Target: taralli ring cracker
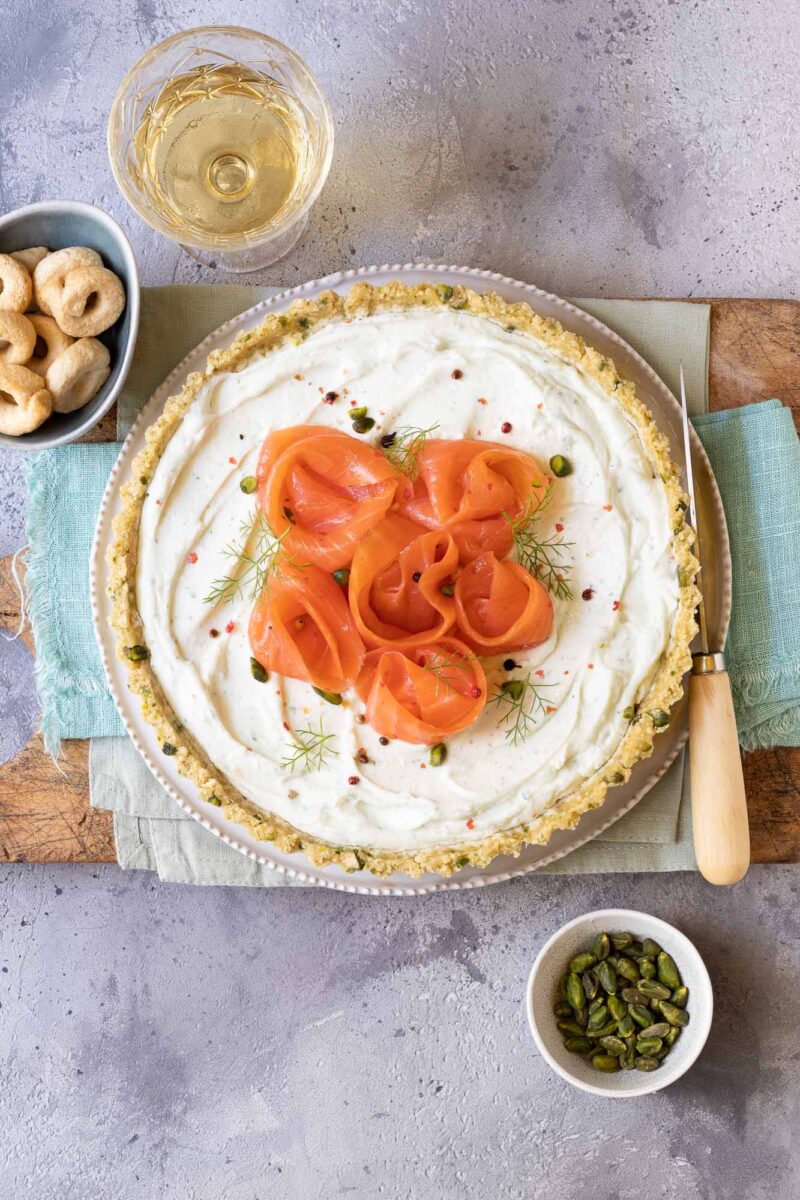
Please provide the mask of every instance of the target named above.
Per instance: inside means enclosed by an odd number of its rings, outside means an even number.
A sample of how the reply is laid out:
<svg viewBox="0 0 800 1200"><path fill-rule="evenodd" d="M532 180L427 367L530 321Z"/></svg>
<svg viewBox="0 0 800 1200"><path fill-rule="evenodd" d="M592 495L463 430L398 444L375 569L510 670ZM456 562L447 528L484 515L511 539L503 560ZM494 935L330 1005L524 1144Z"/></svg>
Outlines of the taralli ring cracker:
<svg viewBox="0 0 800 1200"><path fill-rule="evenodd" d="M34 431L52 412L51 396L38 375L21 365L3 364L0 368L0 433L16 436Z"/></svg>
<svg viewBox="0 0 800 1200"><path fill-rule="evenodd" d="M22 264L28 271L32 275L36 267L50 252L48 248L44 246L36 246L10 252L10 256Z"/></svg>
<svg viewBox="0 0 800 1200"><path fill-rule="evenodd" d="M28 358L24 360L26 366L44 378L49 368L58 356L73 344L74 339L60 329L54 318L40 313L31 314L26 319L34 330L34 346Z"/></svg>
<svg viewBox="0 0 800 1200"><path fill-rule="evenodd" d="M30 319L19 313L0 309L0 364L26 364L33 354L36 340L36 332Z"/></svg>
<svg viewBox="0 0 800 1200"><path fill-rule="evenodd" d="M67 247L49 254L41 260L34 270L33 279L34 294L38 308L47 315L54 315L52 305L53 298L57 300L63 287L67 273L77 268L90 265L102 266L102 260L97 252L87 247Z"/></svg>
<svg viewBox="0 0 800 1200"><path fill-rule="evenodd" d="M103 267L89 265L69 271L66 275L59 297L50 296L54 314L62 330L75 337L92 337L107 330L119 317L125 305L125 293L122 283L114 273Z"/></svg>
<svg viewBox="0 0 800 1200"><path fill-rule="evenodd" d="M53 251L44 246L31 246L0 255L0 369L5 370L0 385L0 434L14 436L31 432L53 412L69 413L83 406L96 395L111 374L111 352L94 337L110 328L119 318L127 302L125 287L116 274L104 266L100 253L86 246L72 246Z"/></svg>
<svg viewBox="0 0 800 1200"><path fill-rule="evenodd" d="M53 412L69 413L87 403L98 391L110 374L110 357L108 349L94 338L84 338L75 342L60 354L50 366L46 375L47 386L52 396Z"/></svg>
<svg viewBox="0 0 800 1200"><path fill-rule="evenodd" d="M22 313L29 307L33 293L33 286L30 274L24 265L8 254L0 254L0 310L17 312Z"/></svg>

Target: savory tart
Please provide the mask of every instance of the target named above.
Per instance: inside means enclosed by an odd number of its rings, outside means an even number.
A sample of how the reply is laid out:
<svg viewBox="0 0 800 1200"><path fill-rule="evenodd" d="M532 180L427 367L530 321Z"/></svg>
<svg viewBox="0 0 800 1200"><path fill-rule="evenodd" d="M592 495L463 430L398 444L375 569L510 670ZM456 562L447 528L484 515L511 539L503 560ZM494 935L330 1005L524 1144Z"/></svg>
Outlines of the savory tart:
<svg viewBox="0 0 800 1200"><path fill-rule="evenodd" d="M526 305L444 284L368 286L297 302L209 358L149 429L123 493L110 554L114 628L145 717L202 797L257 838L349 870L443 874L548 840L554 830L572 827L647 755L682 691L698 599L685 496L665 438L612 362Z"/></svg>

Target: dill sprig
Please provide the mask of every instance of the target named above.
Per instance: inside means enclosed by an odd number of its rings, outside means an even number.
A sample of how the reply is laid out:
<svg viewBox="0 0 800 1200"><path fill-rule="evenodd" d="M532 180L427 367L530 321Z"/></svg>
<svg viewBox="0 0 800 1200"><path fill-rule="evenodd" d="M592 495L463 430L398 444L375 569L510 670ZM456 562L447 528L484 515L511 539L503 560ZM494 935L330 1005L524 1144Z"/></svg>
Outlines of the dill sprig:
<svg viewBox="0 0 800 1200"><path fill-rule="evenodd" d="M381 446L387 459L396 470L411 479L415 479L418 472L418 461L428 439L439 427L438 422L427 428L421 428L408 426L400 427L381 439Z"/></svg>
<svg viewBox="0 0 800 1200"><path fill-rule="evenodd" d="M338 751L331 745L336 735L324 732L322 717L317 730L310 726L295 730L291 741L286 744L289 752L280 762L280 767L293 773L297 770L304 772L319 771L323 766L329 757L338 756Z"/></svg>
<svg viewBox="0 0 800 1200"><path fill-rule="evenodd" d="M422 669L433 674L436 678L437 694L441 685L453 693L460 690L454 685L460 676L464 680L468 679L470 667L477 661L474 655L454 654L449 657L440 657L424 664Z"/></svg>
<svg viewBox="0 0 800 1200"><path fill-rule="evenodd" d="M557 685L553 684L538 684L534 682L530 672L523 678L510 680L502 684L490 702L496 704L501 711L500 724L505 726L505 736L514 746L522 743L532 732L539 716L547 715L546 692Z"/></svg>
<svg viewBox="0 0 800 1200"><path fill-rule="evenodd" d="M553 484L549 483L543 494L532 497L520 517L514 521L507 513L503 514L511 528L516 559L521 566L542 582L547 589L561 599L571 599L573 594L568 578L572 565L566 560L568 551L574 544L566 541L556 530L547 537L542 537L537 529L537 522L552 498Z"/></svg>
<svg viewBox="0 0 800 1200"><path fill-rule="evenodd" d="M290 530L290 526L279 536L275 534L263 513L257 508L248 519L241 522L239 540L228 544L223 551L223 555L234 563L230 574L214 580L205 602L214 604L223 603L246 594L250 600L255 600L269 583L270 578L278 575L283 564L288 563L301 569L301 565L294 562L286 553L283 543Z"/></svg>

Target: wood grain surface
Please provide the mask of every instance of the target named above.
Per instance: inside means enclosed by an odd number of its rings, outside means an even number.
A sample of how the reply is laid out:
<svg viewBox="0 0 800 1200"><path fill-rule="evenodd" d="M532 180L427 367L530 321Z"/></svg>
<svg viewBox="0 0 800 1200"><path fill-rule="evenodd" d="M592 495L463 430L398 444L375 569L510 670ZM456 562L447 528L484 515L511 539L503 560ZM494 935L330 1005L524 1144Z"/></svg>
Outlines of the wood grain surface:
<svg viewBox="0 0 800 1200"><path fill-rule="evenodd" d="M94 862L115 860L111 815L89 806L88 742L65 742L59 768L46 756L38 734L14 760L0 767L0 861L35 862ZM712 410L735 407L776 396L791 407L800 430L800 303L792 301L726 299L705 301L711 304L710 405ZM752 862L800 862L800 749L778 748L742 756L750 820ZM10 574L10 560L0 561L0 626L16 630L19 620L19 602ZM113 440L116 434L113 411L91 432L89 441Z"/></svg>

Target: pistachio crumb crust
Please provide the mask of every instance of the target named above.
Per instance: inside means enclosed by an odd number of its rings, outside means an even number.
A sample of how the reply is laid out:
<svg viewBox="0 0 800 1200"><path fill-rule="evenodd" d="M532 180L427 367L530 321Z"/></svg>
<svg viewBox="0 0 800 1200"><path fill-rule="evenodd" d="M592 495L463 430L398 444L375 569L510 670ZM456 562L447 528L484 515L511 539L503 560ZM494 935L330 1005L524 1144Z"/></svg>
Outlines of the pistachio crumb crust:
<svg viewBox="0 0 800 1200"><path fill-rule="evenodd" d="M634 384L619 375L613 362L552 319L539 316L525 303L508 303L492 292L480 294L460 285L452 289L431 283L410 286L395 281L379 288L363 282L353 285L345 296L329 290L314 298L297 300L284 312L268 315L257 329L239 335L230 348L210 353L206 370L191 374L180 392L168 400L161 416L145 431L145 447L133 461L130 480L121 487L121 511L113 523L114 539L106 554L110 569L109 594L113 602L111 622L117 638L117 656L127 664L129 689L140 697L142 712L182 774L196 785L203 800L219 807L226 818L242 826L256 840L273 842L282 853L303 852L315 867L335 863L348 872L365 869L381 877L399 871L413 877L429 872L447 876L466 866L484 867L500 854L518 855L526 844L545 845L555 830L575 828L582 814L602 805L610 788L627 782L635 762L652 754L654 737L665 725L663 716L682 695L682 677L691 664L690 645L696 631L694 613L700 596L694 581L699 565L691 550L695 535L684 519L688 502L667 442L647 408L636 398ZM491 319L543 343L594 381L618 403L635 426L650 464L663 483L673 528L672 553L681 587L671 635L660 669L611 759L578 788L553 802L545 812L512 829L500 830L479 841L406 852L329 844L299 830L276 815L251 803L222 775L177 718L161 689L155 667L147 652L136 592L140 515L149 482L167 444L202 387L214 374L240 370L253 359L289 343L300 344L314 328L330 321L363 318L379 311L444 306Z"/></svg>

